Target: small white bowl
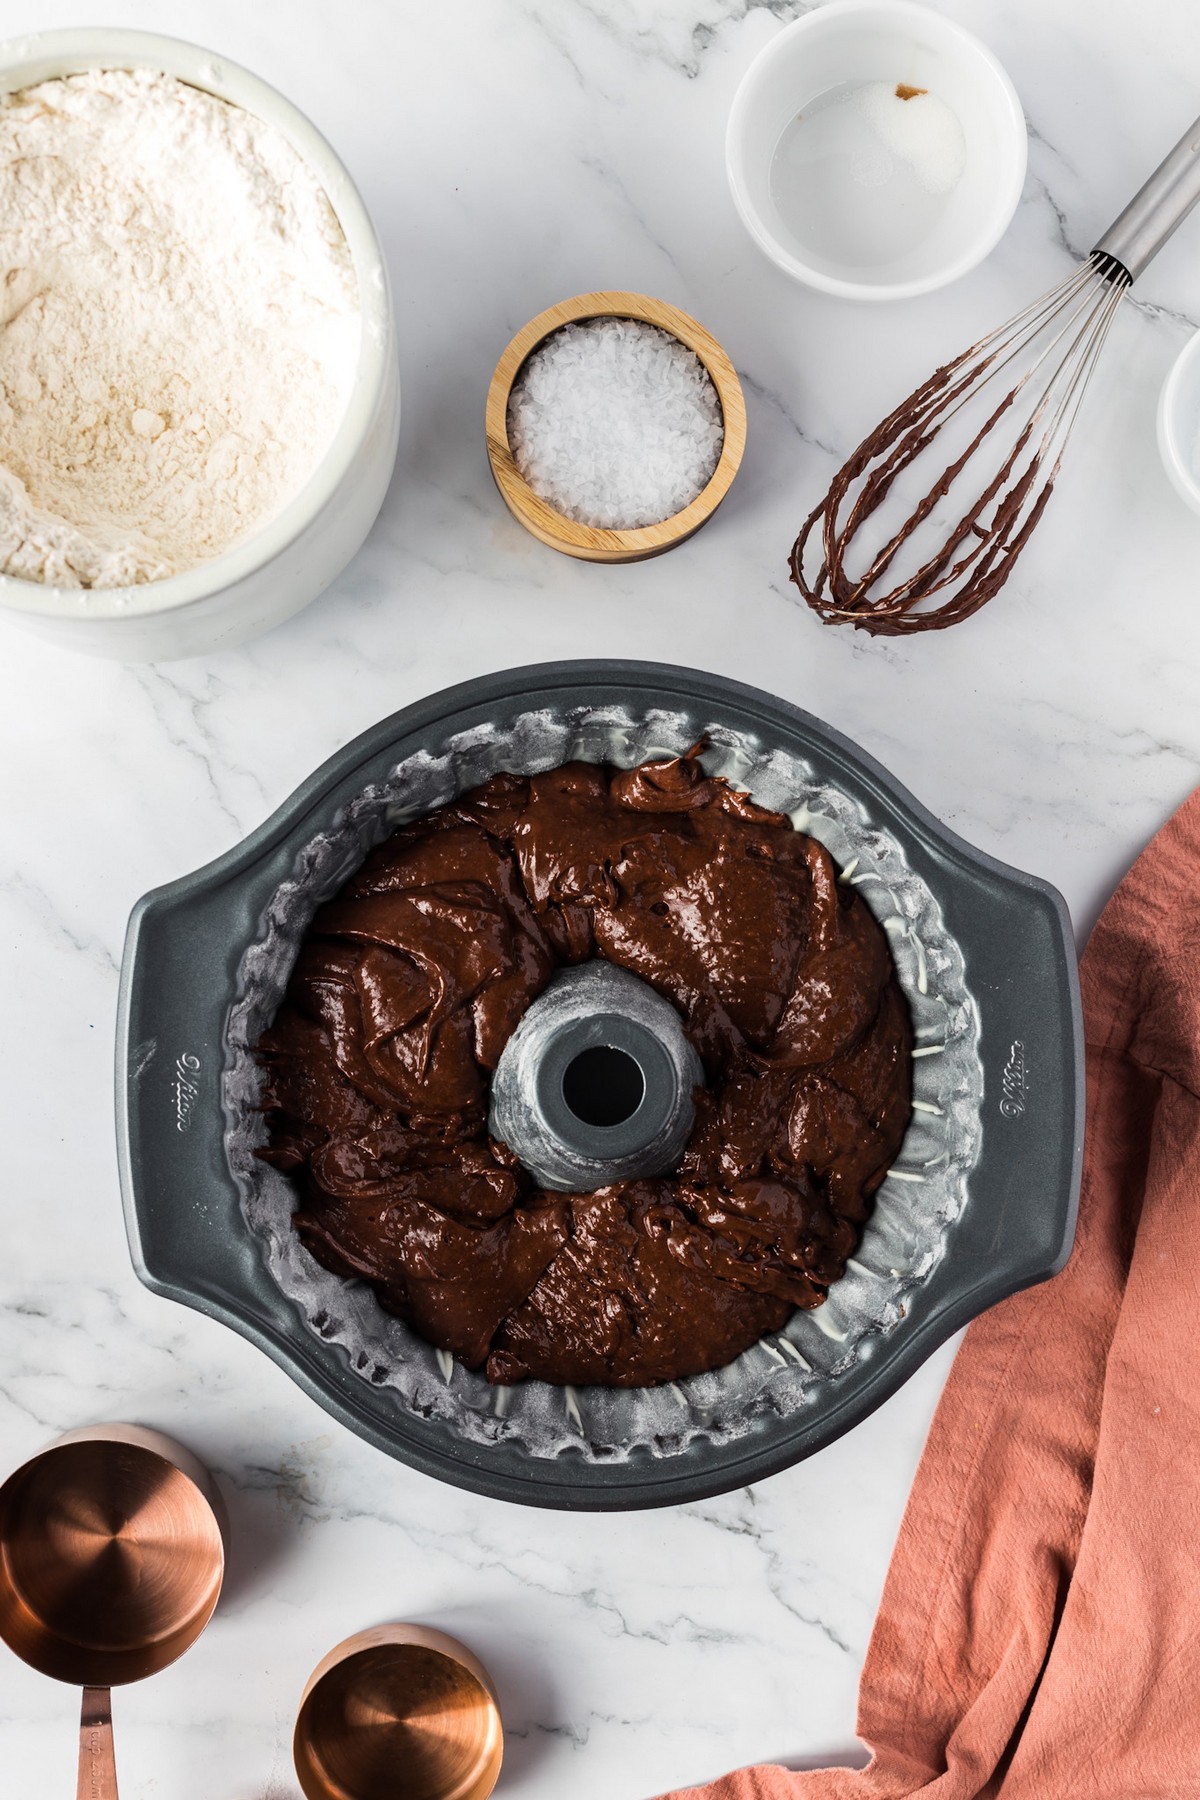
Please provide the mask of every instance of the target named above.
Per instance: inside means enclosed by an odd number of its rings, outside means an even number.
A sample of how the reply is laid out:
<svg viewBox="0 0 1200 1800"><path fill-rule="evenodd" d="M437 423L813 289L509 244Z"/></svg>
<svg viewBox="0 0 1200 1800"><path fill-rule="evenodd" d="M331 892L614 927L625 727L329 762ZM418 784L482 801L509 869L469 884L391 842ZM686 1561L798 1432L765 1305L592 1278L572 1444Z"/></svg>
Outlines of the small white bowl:
<svg viewBox="0 0 1200 1800"><path fill-rule="evenodd" d="M1157 439L1163 465L1175 489L1193 511L1200 513L1200 331L1190 339L1173 364L1160 393L1157 415Z"/></svg>
<svg viewBox="0 0 1200 1800"><path fill-rule="evenodd" d="M957 279L986 257L1009 225L1024 186L1028 138L1020 101L1004 69L980 41L952 20L910 0L832 0L778 32L750 66L735 95L727 127L726 167L733 198L747 230L767 256L797 280L845 299L892 300L926 293ZM800 238L783 218L771 192L771 168L783 133L800 111L831 90L873 83L904 84L937 97L957 115L966 147L963 172L926 231L878 263L838 261Z"/></svg>
<svg viewBox="0 0 1200 1800"><path fill-rule="evenodd" d="M159 581L112 589L64 589L0 575L0 614L61 646L124 660L153 661L203 654L257 636L303 608L328 586L361 546L382 505L397 455L400 404L397 351L390 288L380 244L363 201L342 162L311 122L274 89L238 65L197 46L157 34L107 29L66 29L0 43L0 92L16 91L39 82L92 69L155 69L177 77L263 119L281 131L319 180L342 227L358 279L362 324L359 360L344 416L324 457L300 492L254 536L201 566Z"/></svg>

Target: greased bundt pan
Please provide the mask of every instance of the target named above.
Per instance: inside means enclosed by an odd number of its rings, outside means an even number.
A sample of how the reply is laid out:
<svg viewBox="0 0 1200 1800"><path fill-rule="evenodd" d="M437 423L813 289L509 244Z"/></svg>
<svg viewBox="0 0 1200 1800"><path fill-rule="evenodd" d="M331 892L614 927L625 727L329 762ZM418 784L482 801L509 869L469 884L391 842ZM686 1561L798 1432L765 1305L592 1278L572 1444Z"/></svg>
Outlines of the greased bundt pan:
<svg viewBox="0 0 1200 1800"><path fill-rule="evenodd" d="M122 973L117 1060L119 1158L127 1224L136 1272L150 1288L225 1321L261 1347L338 1419L379 1447L428 1473L495 1497L563 1508L614 1509L682 1503L749 1483L811 1454L853 1426L896 1389L947 1336L996 1300L1053 1274L1067 1257L1075 1223L1083 1124L1082 1037L1074 950L1066 907L1050 885L986 858L946 830L873 760L806 712L717 675L640 663L602 661L533 666L465 683L399 712L332 757L268 822L222 859L141 899L131 918ZM575 759L626 766L682 751L704 737L703 764L822 841L886 929L915 1030L913 1121L854 1257L826 1300L713 1373L651 1388L492 1387L383 1310L370 1287L319 1267L289 1224L297 1200L287 1178L253 1154L265 1139L254 1045L274 1016L311 917L395 826L444 805L500 770L529 775Z"/></svg>

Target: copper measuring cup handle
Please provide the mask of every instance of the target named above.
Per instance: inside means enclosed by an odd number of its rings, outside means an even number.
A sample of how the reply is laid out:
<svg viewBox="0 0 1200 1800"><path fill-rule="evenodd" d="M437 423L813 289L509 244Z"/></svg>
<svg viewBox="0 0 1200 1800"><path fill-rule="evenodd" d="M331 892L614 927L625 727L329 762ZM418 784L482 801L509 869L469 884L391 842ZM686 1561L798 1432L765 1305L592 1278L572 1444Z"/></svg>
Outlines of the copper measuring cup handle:
<svg viewBox="0 0 1200 1800"><path fill-rule="evenodd" d="M112 1723L111 1690L104 1687L84 1687L82 1700L77 1800L119 1800L116 1772Z"/></svg>

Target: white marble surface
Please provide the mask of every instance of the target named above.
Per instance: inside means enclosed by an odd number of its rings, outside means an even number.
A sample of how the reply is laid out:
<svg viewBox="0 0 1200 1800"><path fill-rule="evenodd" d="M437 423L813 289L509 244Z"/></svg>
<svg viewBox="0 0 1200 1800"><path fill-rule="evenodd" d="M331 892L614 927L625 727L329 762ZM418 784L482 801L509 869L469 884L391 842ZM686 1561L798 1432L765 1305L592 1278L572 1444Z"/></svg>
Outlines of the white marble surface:
<svg viewBox="0 0 1200 1800"><path fill-rule="evenodd" d="M104 22L176 31L243 61L296 99L339 146L372 205L393 262L406 408L397 478L377 530L334 589L294 623L242 651L152 670L73 659L5 628L0 635L0 902L4 1150L0 1276L0 1463L6 1471L62 1427L106 1417L136 1417L182 1434L218 1471L235 1527L230 1588L209 1634L175 1670L117 1697L122 1792L132 1800L296 1800L288 1740L303 1679L322 1652L347 1631L397 1615L437 1623L466 1637L496 1670L509 1734L501 1793L526 1800L643 1796L753 1758L816 1759L853 1748L856 1677L906 1491L949 1355L944 1351L880 1413L824 1455L749 1492L678 1511L619 1518L535 1514L439 1488L359 1444L231 1332L143 1292L130 1270L120 1218L111 1125L111 1040L123 925L137 895L228 848L343 741L397 706L462 677L532 659L610 653L690 662L761 684L815 711L862 742L973 843L1057 882L1084 931L1125 864L1200 776L1200 521L1183 510L1160 471L1152 439L1156 389L1200 311L1200 217L1162 254L1124 314L1058 496L1016 580L983 616L953 633L898 645L822 628L791 596L783 559L800 518L860 431L940 356L1058 276L1105 224L1200 105L1200 45L1191 0L945 0L1001 54L1031 119L1030 179L1015 225L987 265L942 295L881 310L857 310L796 289L753 250L735 220L721 170L724 113L742 71L799 0L202 0L109 0ZM640 287L693 310L727 345L747 384L751 435L742 474L717 521L669 558L623 570L572 565L522 535L493 492L481 440L485 383L509 334L545 304L588 287ZM4 1793L71 1792L76 1699L2 1654L0 1717ZM97 20L94 6L3 0L1 32Z"/></svg>

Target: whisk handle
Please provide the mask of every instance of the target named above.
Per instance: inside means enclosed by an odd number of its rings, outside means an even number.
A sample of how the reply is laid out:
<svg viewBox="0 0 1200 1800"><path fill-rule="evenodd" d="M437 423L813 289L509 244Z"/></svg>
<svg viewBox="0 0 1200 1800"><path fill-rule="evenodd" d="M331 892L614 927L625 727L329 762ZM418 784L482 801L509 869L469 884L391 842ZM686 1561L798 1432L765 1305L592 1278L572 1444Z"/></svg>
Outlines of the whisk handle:
<svg viewBox="0 0 1200 1800"><path fill-rule="evenodd" d="M1196 119L1127 206L1096 243L1093 254L1107 254L1124 267L1132 280L1139 275L1200 199L1200 118Z"/></svg>

